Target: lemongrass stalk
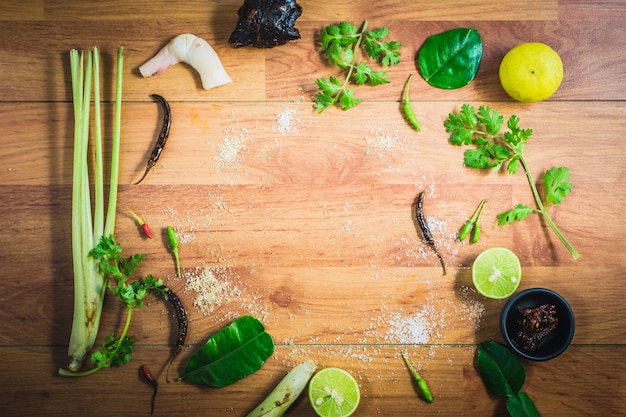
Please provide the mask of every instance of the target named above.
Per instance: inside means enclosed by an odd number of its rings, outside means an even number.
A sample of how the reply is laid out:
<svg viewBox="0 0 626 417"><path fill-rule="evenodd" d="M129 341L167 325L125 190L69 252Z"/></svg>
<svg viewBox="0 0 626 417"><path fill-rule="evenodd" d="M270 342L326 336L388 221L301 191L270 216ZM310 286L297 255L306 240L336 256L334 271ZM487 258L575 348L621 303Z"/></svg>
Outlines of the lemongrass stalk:
<svg viewBox="0 0 626 417"><path fill-rule="evenodd" d="M102 301L99 292L98 282L102 280L95 263L87 254L93 246L92 221L91 213L87 159L88 153L90 104L92 73L92 54L88 52L86 62L82 51L73 50L70 54L72 76L75 119L75 128L72 191L72 244L74 275L74 317L68 350L70 361L68 368L72 370L77 370L81 367L86 354L93 345L97 334L97 329L88 318L101 308Z"/></svg>
<svg viewBox="0 0 626 417"><path fill-rule="evenodd" d="M103 163L101 115L100 108L101 108L100 85L100 56L98 47L94 46L93 51L94 96L94 111L95 161L95 192L94 215L94 229L93 238L97 243L104 232L104 185L103 174L104 168Z"/></svg>
<svg viewBox="0 0 626 417"><path fill-rule="evenodd" d="M116 105L111 163L111 179L106 219L104 219L104 166L102 154L103 141L101 132L99 50L95 47L87 53L86 64L83 51L70 50L70 61L75 117L72 204L72 245L74 276L74 315L68 351L70 362L67 370L58 370L61 375L76 373L80 369L88 351L93 347L98 331L106 287L106 277L99 270L95 260L88 255L103 234L112 237L114 229L117 199L121 114L121 83L123 66L121 48L118 54L118 69L116 95ZM94 83L95 155L95 201L92 213L89 172L89 147L91 92L92 78Z"/></svg>
<svg viewBox="0 0 626 417"><path fill-rule="evenodd" d="M83 146L82 129L83 120L82 105L84 82L83 76L84 52L72 49L70 53L70 61L74 111L74 140L72 192L72 245L74 280L74 308L73 313L74 317L68 350L70 361L68 368L72 370L79 369L86 353L86 338L83 324L79 324L76 318L85 316L85 305L84 301L85 287L84 279L82 278L84 265L81 238L81 208L82 184L81 173L82 163L80 150ZM81 355L81 350L85 353Z"/></svg>
<svg viewBox="0 0 626 417"><path fill-rule="evenodd" d="M114 235L117 200L117 195L119 172L119 163L121 128L121 115L122 93L123 67L123 47L119 47L118 52L116 86L116 95L115 110L113 132L113 142L111 156L111 168L110 189L107 213L104 229L105 236L110 236Z"/></svg>

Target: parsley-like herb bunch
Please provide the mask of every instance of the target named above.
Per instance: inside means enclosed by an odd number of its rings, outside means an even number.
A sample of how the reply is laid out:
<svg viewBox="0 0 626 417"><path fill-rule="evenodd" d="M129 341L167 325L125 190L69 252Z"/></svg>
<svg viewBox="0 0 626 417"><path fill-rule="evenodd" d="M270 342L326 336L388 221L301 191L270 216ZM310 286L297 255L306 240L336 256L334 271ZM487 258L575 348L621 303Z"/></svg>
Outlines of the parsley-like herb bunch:
<svg viewBox="0 0 626 417"><path fill-rule="evenodd" d="M505 166L507 171L513 174L517 172L520 167L524 170L536 204L536 208L532 208L522 204L518 204L511 210L501 213L497 216L499 225L511 224L517 221L521 221L533 213L539 213L575 259L579 257L578 253L560 231L547 212L548 205L559 205L571 190L572 185L569 181L570 176L568 167L553 167L546 171L543 177L545 192L542 200L528 165L523 155L524 148L532 134L532 129L523 129L519 127L519 118L514 115L510 116L506 124L507 130L501 133L504 118L497 110L493 110L488 106L480 106L477 113L474 107L464 104L459 114L451 113L443 124L450 135L450 143L457 146L475 146L464 153L464 164L469 167L480 169L498 168Z"/></svg>
<svg viewBox="0 0 626 417"><path fill-rule="evenodd" d="M314 108L320 113L338 102L343 110L348 110L362 101L354 96L354 89L349 88L351 81L358 86L366 84L375 86L391 82L383 70L375 71L363 61L357 61L362 45L367 56L373 60L384 66L392 66L400 63L400 43L395 41L383 42L389 31L385 26L371 31L367 30L368 22L364 21L360 32L355 25L343 21L337 25L329 25L322 30L320 38L321 46L328 60L346 72L345 78L342 82L338 77L320 78L316 80L319 91L316 96Z"/></svg>
<svg viewBox="0 0 626 417"><path fill-rule="evenodd" d="M135 338L127 336L131 320L133 310L143 307L143 300L151 290L167 299L167 290L161 279L156 279L153 275L148 275L141 280L129 281L136 268L143 259L146 254L136 254L126 258L121 257L122 247L116 243L113 237L102 236L98 245L90 251L89 255L97 261L100 270L108 279L107 287L126 307L126 320L119 337L115 337L115 333L105 338L102 344L102 349L91 354L91 360L97 364L95 368L81 372L73 372L65 370L60 370L64 376L86 376L94 373L109 366L118 367L130 362L134 347Z"/></svg>

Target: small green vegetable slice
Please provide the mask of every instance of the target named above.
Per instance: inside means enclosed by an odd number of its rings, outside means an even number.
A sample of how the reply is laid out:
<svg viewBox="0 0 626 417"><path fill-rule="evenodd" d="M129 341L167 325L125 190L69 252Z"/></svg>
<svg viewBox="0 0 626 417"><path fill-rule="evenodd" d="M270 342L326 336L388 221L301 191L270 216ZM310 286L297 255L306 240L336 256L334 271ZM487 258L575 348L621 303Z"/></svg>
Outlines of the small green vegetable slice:
<svg viewBox="0 0 626 417"><path fill-rule="evenodd" d="M457 28L442 33L430 36L423 44L418 54L418 61L420 73L427 82L433 86L444 89L457 89L465 86L473 80L478 70L482 56L482 38L476 29L468 28Z"/></svg>

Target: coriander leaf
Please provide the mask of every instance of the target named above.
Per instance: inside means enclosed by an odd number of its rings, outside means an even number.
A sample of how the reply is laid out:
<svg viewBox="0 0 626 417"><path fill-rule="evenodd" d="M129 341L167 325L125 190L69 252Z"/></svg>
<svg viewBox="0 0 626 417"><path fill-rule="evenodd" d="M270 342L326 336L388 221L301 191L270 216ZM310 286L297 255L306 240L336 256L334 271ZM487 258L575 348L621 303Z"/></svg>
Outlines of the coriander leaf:
<svg viewBox="0 0 626 417"><path fill-rule="evenodd" d="M543 178L546 191L545 199L547 203L556 205L561 203L563 198L567 196L571 191L572 185L568 180L570 178L569 169L566 167L553 167L545 173Z"/></svg>
<svg viewBox="0 0 626 417"><path fill-rule="evenodd" d="M499 165L501 163L498 161L492 160L491 155L488 149L483 147L476 149L469 149L465 151L464 156L464 164L468 167L482 169L493 168Z"/></svg>
<svg viewBox="0 0 626 417"><path fill-rule="evenodd" d="M362 85L369 81L370 85L374 86L382 84L389 83L389 78L386 77L386 72L382 70L378 72L373 71L371 68L362 62L360 62L355 68L354 66L355 71L353 75L353 79L355 80L355 84Z"/></svg>
<svg viewBox="0 0 626 417"><path fill-rule="evenodd" d="M384 27L382 27L377 29L369 31L368 33L368 37L373 40L379 39L383 39L387 36L389 32L388 28Z"/></svg>
<svg viewBox="0 0 626 417"><path fill-rule="evenodd" d="M491 135L495 135L499 133L502 124L504 120L503 116L499 114L498 110L491 111L490 107L486 106L480 106L479 108L477 120L484 126L487 133Z"/></svg>
<svg viewBox="0 0 626 417"><path fill-rule="evenodd" d="M335 77L330 77L330 82L324 78L317 79L316 83L320 91L316 95L315 109L320 113L337 103L344 111L360 103L362 101L354 96L354 90L348 89L348 84L352 81L359 86L367 84L374 86L391 82L384 71L375 71L366 63L362 61L357 64L358 56L362 45L368 56L384 66L394 65L400 62L400 43L393 41L386 43L382 41L389 33L388 29L383 27L373 31L367 31L368 22L364 21L361 32L357 32L357 27L347 22L341 22L337 25L330 25L322 29L320 37L320 44L327 58L330 62L346 72L345 81L341 82Z"/></svg>
<svg viewBox="0 0 626 417"><path fill-rule="evenodd" d="M468 145L472 143L472 133L464 129L454 129L450 138L450 143L457 146Z"/></svg>
<svg viewBox="0 0 626 417"><path fill-rule="evenodd" d="M503 140L513 147L520 153L532 134L532 129L523 129L518 126L519 122L519 118L515 115L512 115L507 122L507 126L510 132L505 132L503 136Z"/></svg>
<svg viewBox="0 0 626 417"><path fill-rule="evenodd" d="M133 337L124 337L120 343L118 340L117 344L116 349L112 355L110 360L111 366L115 367L119 367L124 365L131 361L131 355L135 350L134 346L135 340Z"/></svg>
<svg viewBox="0 0 626 417"><path fill-rule="evenodd" d="M515 174L521 166L520 155L514 155L509 162L508 166L507 167L507 171L512 174Z"/></svg>
<svg viewBox="0 0 626 417"><path fill-rule="evenodd" d="M367 36L363 37L363 44L368 56L386 66L390 66L397 65L400 61L400 54L399 50L402 45L396 41L391 41L387 43L381 41L389 32L387 28L384 27L380 29L381 30L368 32Z"/></svg>
<svg viewBox="0 0 626 417"><path fill-rule="evenodd" d="M497 215L498 225L503 225L508 223L512 225L515 221L519 221L523 220L531 214L533 213L533 209L523 204L518 204L511 210L501 213Z"/></svg>
<svg viewBox="0 0 626 417"><path fill-rule="evenodd" d="M129 261L125 263L124 270L124 275L129 276L133 274L135 269L141 261L145 258L146 254L134 254L127 260Z"/></svg>
<svg viewBox="0 0 626 417"><path fill-rule="evenodd" d="M329 25L322 30L320 36L320 42L322 50L326 50L329 46L330 42L332 42L340 32L339 27L334 25Z"/></svg>
<svg viewBox="0 0 626 417"><path fill-rule="evenodd" d="M468 127L472 129L475 129L477 124L477 118L475 114L475 108L472 106L465 104L463 104L461 108L461 112L460 114L462 118Z"/></svg>
<svg viewBox="0 0 626 417"><path fill-rule="evenodd" d="M450 134L449 141L454 146L472 146L476 148L467 150L464 154L464 164L469 167L480 169L494 168L505 165L508 173L515 174L521 167L524 171L536 205L536 210L521 204L516 206L511 210L498 215L498 224L503 225L513 223L524 219L533 212L539 213L568 250L575 260L580 256L551 219L546 209L549 204L560 204L563 198L568 195L572 187L569 181L569 170L565 168L554 168L546 172L543 179L546 191L545 202L541 199L534 179L531 174L523 154L524 148L533 133L532 129L519 127L520 119L515 115L511 115L507 121L506 126L507 130L500 132L504 118L497 110L492 110L487 106L480 106L477 114L474 108L468 104L463 104L459 113L450 113L444 123L445 131Z"/></svg>
<svg viewBox="0 0 626 417"><path fill-rule="evenodd" d="M366 83L369 75L372 71L371 68L366 65L362 62L360 62L359 65L355 66L354 69L353 78L355 82L356 85L362 85Z"/></svg>
<svg viewBox="0 0 626 417"><path fill-rule="evenodd" d="M352 89L347 89L349 90L345 90L339 101L342 109L347 110L361 103L360 99L354 97L354 90Z"/></svg>
<svg viewBox="0 0 626 417"><path fill-rule="evenodd" d="M511 152L509 148L507 146L495 143L490 147L489 148L493 159L498 160L498 164L499 166L500 162L508 160L511 156Z"/></svg>
<svg viewBox="0 0 626 417"><path fill-rule="evenodd" d="M331 43L325 53L325 55L331 63L335 64L343 69L350 61L345 58L345 53L350 50L345 50L337 43Z"/></svg>
<svg viewBox="0 0 626 417"><path fill-rule="evenodd" d="M390 82L389 78L386 76L386 72L383 70L376 72L371 72L367 75L369 75L369 84L373 86L375 86L388 83Z"/></svg>
<svg viewBox="0 0 626 417"><path fill-rule="evenodd" d="M341 34L345 36L341 39L349 39L351 35L352 36L356 38L357 28L357 27L345 21L341 21L339 25ZM344 35L349 35L347 36Z"/></svg>

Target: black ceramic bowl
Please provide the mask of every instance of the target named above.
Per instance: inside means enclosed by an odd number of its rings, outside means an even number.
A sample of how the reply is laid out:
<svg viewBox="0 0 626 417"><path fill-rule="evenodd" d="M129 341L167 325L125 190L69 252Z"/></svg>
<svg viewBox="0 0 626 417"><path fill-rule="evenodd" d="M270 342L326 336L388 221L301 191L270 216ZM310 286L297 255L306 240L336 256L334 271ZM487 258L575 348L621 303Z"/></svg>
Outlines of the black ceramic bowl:
<svg viewBox="0 0 626 417"><path fill-rule="evenodd" d="M574 315L568 303L558 294L552 290L541 288L532 288L520 292L512 297L503 308L501 315L501 331L506 343L515 353L524 358L537 361L543 361L555 358L568 348L573 338L575 329ZM520 327L519 321L521 316L517 309L534 308L544 304L551 304L555 306L555 316L558 320L555 330L542 341L535 350L528 349L516 343L516 334Z"/></svg>

